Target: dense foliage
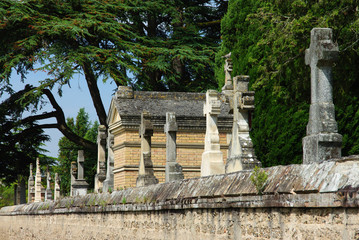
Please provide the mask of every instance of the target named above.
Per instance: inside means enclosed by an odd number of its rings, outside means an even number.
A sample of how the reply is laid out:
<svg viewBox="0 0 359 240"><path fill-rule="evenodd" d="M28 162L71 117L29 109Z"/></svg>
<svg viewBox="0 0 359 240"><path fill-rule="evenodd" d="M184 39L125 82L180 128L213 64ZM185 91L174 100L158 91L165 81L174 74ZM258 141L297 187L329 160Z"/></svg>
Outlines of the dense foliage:
<svg viewBox="0 0 359 240"><path fill-rule="evenodd" d="M310 44L310 30L315 27L329 27L333 29L334 37L339 46L340 52L340 59L333 69L334 88L334 102L336 106L336 116L340 132L343 136L343 155L359 153L359 113L358 108L359 78L357 68L359 60L359 34L358 2L350 0L317 1L291 0L262 1L254 0L231 0L228 7L228 11L222 21L222 47L216 58L216 75L223 86L223 60L219 57L232 51L234 69L233 76L242 74L251 76L251 88L256 91L256 105L251 134L254 143L257 156L264 166L269 166L281 164L300 163L302 159L302 149L301 140L306 134L305 130L308 119L310 99L310 67L304 64L305 50Z"/></svg>
<svg viewBox="0 0 359 240"><path fill-rule="evenodd" d="M54 171L58 173L61 180L61 185L62 194L68 195L70 191L71 181L71 177L70 173L71 167L71 162L77 162L78 150L84 149L81 146L77 145L69 140L65 137L62 137L59 141L59 146L58 165L54 167ZM88 115L83 108L81 108L75 120L72 118L68 118L67 121L68 126L77 134L82 137L90 141L95 143L97 138L97 133L98 123L96 122L92 124L89 120L89 116ZM90 186L88 187L93 188L94 181L94 177L96 172L97 156L97 151L96 147L93 151L85 150L85 166L84 175L87 182Z"/></svg>

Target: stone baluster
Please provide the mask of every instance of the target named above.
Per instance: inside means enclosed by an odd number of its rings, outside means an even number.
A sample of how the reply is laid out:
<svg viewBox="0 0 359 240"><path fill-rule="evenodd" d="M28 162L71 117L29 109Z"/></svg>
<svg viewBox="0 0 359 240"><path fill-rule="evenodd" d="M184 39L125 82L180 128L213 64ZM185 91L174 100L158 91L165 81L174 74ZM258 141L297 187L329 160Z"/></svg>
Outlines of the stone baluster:
<svg viewBox="0 0 359 240"><path fill-rule="evenodd" d="M307 127L307 136L303 138L303 163L306 164L314 162L318 162L332 158L336 158L341 157L341 150L342 136L337 133L338 129L335 117L335 111L333 102L332 83L332 79L331 74L333 63L337 60L339 52L337 44L334 43L332 39L332 30L328 28L314 28L311 32L311 41L309 49L306 50L305 55L305 63L311 67L311 101L309 117L309 121Z"/></svg>
<svg viewBox="0 0 359 240"><path fill-rule="evenodd" d="M182 166L175 161L177 161L176 146L176 134L178 130L178 126L176 121L176 117L174 112L167 112L166 115L166 123L164 127L164 131L166 134L166 155L165 178L165 182L180 180L182 180L184 177L182 170Z"/></svg>
<svg viewBox="0 0 359 240"><path fill-rule="evenodd" d="M217 174L223 174L225 171L223 159L223 155L220 149L219 137L219 133L217 125L217 120L220 113L220 108L221 104L218 98L218 92L214 90L208 90L206 94L206 102L204 105L204 114L206 117L206 126L205 143L205 147L204 151L202 155L201 172L201 176L205 176Z"/></svg>
<svg viewBox="0 0 359 240"><path fill-rule="evenodd" d="M141 153L139 167L139 174L136 181L136 185L137 187L141 186L145 186L158 183L158 179L154 176L153 165L151 158L151 138L153 134L153 126L151 120L150 113L144 110L141 115L141 123L139 131L141 139Z"/></svg>

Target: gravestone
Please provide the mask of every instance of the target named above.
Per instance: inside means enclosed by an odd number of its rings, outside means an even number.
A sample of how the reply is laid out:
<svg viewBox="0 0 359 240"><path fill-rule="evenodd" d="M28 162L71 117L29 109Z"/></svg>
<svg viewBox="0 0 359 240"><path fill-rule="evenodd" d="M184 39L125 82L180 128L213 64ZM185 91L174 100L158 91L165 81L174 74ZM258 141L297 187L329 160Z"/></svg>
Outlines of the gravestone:
<svg viewBox="0 0 359 240"><path fill-rule="evenodd" d="M229 173L243 170L252 169L257 165L261 167L261 163L257 159L255 155L252 141L249 134L250 128L251 113L254 109L254 92L248 90L249 76L238 76L233 78L233 87L234 85L233 96L230 102L231 108L233 111L233 123L231 140L229 148L228 157L226 163L226 173Z"/></svg>
<svg viewBox="0 0 359 240"><path fill-rule="evenodd" d="M77 177L74 182L72 186L73 192L73 196L77 196L78 195L83 196L87 194L87 190L89 185L84 178L84 160L85 162L84 155L84 151L82 150L78 150L77 167L76 171L74 173L76 174L77 172Z"/></svg>
<svg viewBox="0 0 359 240"><path fill-rule="evenodd" d="M217 174L222 174L225 172L225 168L223 160L223 155L220 149L219 137L219 133L217 125L218 116L220 113L221 103L218 97L218 92L214 90L208 90L206 94L206 102L203 109L206 120L205 148L202 155L201 170L201 176L205 176Z"/></svg>
<svg viewBox="0 0 359 240"><path fill-rule="evenodd" d="M42 190L41 178L41 174L40 167L39 158L37 158L36 161L36 167L35 184L35 197L34 202L41 202L42 200L41 196Z"/></svg>
<svg viewBox="0 0 359 240"><path fill-rule="evenodd" d="M182 172L182 166L175 161L177 161L176 144L176 134L178 130L178 126L176 121L176 117L174 112L166 112L166 123L164 127L164 131L166 134L166 155L165 178L165 182L180 180L181 180L185 177L184 176Z"/></svg>
<svg viewBox="0 0 359 240"><path fill-rule="evenodd" d="M58 175L58 173L55 173L54 191L54 200L56 201L60 199L60 179Z"/></svg>
<svg viewBox="0 0 359 240"><path fill-rule="evenodd" d="M109 132L108 131L107 144L108 154L107 161L107 165L106 178L103 185L103 190L104 192L108 192L110 190L114 190L114 175L113 171L114 165L114 154L113 150L114 142L114 135Z"/></svg>
<svg viewBox="0 0 359 240"><path fill-rule="evenodd" d="M33 175L33 165L34 164L30 163L30 174L28 180L28 203L30 203L34 201L35 195L35 183Z"/></svg>
<svg viewBox="0 0 359 240"><path fill-rule="evenodd" d="M103 124L98 127L98 138L97 136L98 151L97 172L95 178L95 189L94 189L96 193L101 192L102 192L103 188L103 182L106 178L106 161L105 157L106 145L107 134L106 133L106 128Z"/></svg>
<svg viewBox="0 0 359 240"><path fill-rule="evenodd" d="M331 73L333 64L337 60L339 52L337 44L334 43L332 39L332 30L329 28L314 28L311 32L311 39L310 48L305 51L305 63L311 67L311 101L309 117L309 121L307 127L307 136L303 138L303 163L308 164L314 162L318 162L333 158L337 158L341 157L341 150L342 136L338 133L338 129L335 117L335 111L333 101L332 78Z"/></svg>
<svg viewBox="0 0 359 240"><path fill-rule="evenodd" d="M50 200L52 200L52 192L50 183L51 179L51 176L49 171L49 167L47 165L46 174L46 182L47 182L45 194L45 201Z"/></svg>
<svg viewBox="0 0 359 240"><path fill-rule="evenodd" d="M139 132L141 139L141 151L139 167L139 174L136 181L136 185L137 187L141 186L145 186L158 183L158 179L154 176L153 165L151 158L151 138L153 134L153 126L151 120L150 113L144 110L141 114L141 123L140 127Z"/></svg>

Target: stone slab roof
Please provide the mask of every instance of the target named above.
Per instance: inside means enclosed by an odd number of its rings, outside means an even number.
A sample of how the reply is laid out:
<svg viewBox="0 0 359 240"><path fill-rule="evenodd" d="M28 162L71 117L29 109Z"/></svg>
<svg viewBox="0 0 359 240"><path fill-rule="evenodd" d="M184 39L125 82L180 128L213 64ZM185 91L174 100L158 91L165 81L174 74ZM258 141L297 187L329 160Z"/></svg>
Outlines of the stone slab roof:
<svg viewBox="0 0 359 240"><path fill-rule="evenodd" d="M203 106L205 102L205 93L174 92L157 92L137 91L133 91L128 87L120 87L113 99L117 110L121 116L132 116L141 115L142 111L146 110L150 112L151 116L165 116L167 112L176 112L176 117L181 116L203 117ZM222 103L220 117L232 117L229 113L229 104Z"/></svg>
<svg viewBox="0 0 359 240"><path fill-rule="evenodd" d="M250 179L251 174L250 170L235 172L230 174L216 175L198 178L194 178L143 187L133 188L101 194L89 194L85 196L68 197L56 202L52 201L11 206L0 209L0 215L69 213L104 212L129 211L149 211L169 209L223 208L283 207L359 207L359 156L351 156L318 163L270 167L263 170L269 175L262 195L258 195L254 186Z"/></svg>

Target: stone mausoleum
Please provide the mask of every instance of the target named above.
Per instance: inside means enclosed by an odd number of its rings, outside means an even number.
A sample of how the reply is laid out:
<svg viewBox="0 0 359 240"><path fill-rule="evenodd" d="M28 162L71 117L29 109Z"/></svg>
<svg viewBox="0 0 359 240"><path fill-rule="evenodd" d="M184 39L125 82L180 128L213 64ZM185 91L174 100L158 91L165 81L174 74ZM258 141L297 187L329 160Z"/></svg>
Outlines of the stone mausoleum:
<svg viewBox="0 0 359 240"><path fill-rule="evenodd" d="M182 170L185 178L199 177L206 130L206 118L203 113L203 109L206 99L206 93L170 92L157 92L135 91L130 87L121 85L112 100L109 111L108 120L109 131L114 137L113 151L114 153L114 188L131 187L136 186L136 180L139 171L138 167L141 153L141 140L139 132L141 121L141 112L146 111L149 113L151 122L153 126L153 134L151 140L151 157L153 164L154 175L158 179L160 183L165 181L166 149L166 135L164 128L167 112L174 112L178 126L176 146L177 148L177 162L182 166ZM227 152L231 135L233 119L229 104L222 102L219 116L218 117L218 129L220 137L220 148L223 154L223 159L227 160Z"/></svg>

